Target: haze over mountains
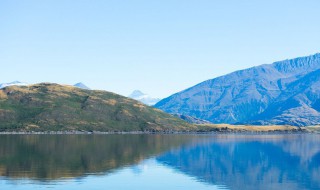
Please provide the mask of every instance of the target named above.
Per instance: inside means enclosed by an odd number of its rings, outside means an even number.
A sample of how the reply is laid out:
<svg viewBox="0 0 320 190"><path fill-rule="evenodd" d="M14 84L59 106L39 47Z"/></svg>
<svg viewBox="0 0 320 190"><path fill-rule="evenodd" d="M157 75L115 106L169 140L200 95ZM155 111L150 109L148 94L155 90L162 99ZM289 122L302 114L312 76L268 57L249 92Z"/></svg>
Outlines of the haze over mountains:
<svg viewBox="0 0 320 190"><path fill-rule="evenodd" d="M209 121L215 123L228 123L235 124L239 123L252 124L284 124L300 126L320 124L320 54L316 54L309 56L276 62L272 64L267 64L235 72L203 82L181 92L175 94L158 102L155 106L169 113L187 115Z"/></svg>

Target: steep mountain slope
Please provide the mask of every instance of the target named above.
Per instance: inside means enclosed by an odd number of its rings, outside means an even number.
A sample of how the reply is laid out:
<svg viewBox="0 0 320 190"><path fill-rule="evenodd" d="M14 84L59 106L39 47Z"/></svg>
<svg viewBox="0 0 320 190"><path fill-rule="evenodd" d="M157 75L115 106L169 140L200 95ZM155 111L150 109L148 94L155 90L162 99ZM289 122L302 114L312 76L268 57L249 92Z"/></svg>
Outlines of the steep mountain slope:
<svg viewBox="0 0 320 190"><path fill-rule="evenodd" d="M187 115L217 123L241 123L286 124L291 124L300 126L319 123L319 97L320 93L319 88L318 69L320 69L320 53L315 55L288 60L278 62L268 65L264 65L234 72L233 73L203 82L195 86L173 95L159 102L154 106L170 113L177 113ZM293 100L300 104L291 104Z"/></svg>
<svg viewBox="0 0 320 190"><path fill-rule="evenodd" d="M0 130L3 131L62 131L66 130L105 131L143 131L148 130L153 131L176 130L190 130L192 126L181 120L154 108L150 107L131 99L112 93L104 91L85 90L71 86L64 86L56 84L44 83L26 86L12 86L4 88L0 90Z"/></svg>
<svg viewBox="0 0 320 190"><path fill-rule="evenodd" d="M147 105L151 105L150 106L157 104L156 103L160 101L160 99L156 98L154 98L138 90L136 90L132 92L128 97L139 101Z"/></svg>
<svg viewBox="0 0 320 190"><path fill-rule="evenodd" d="M291 83L287 86L286 90L282 92L274 102L268 106L266 110L254 118L250 123L260 124L271 123L283 124L298 125L311 125L320 123L320 112L318 105L320 101L320 69L305 75L296 81Z"/></svg>

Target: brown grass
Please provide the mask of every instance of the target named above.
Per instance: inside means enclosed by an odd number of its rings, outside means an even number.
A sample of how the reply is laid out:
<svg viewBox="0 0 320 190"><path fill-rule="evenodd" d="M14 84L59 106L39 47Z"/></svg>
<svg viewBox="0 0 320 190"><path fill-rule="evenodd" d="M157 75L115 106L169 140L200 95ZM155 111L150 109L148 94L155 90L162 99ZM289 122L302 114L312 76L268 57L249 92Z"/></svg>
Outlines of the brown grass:
<svg viewBox="0 0 320 190"><path fill-rule="evenodd" d="M117 101L114 99L106 99L108 100L103 100L103 102L113 106L117 104Z"/></svg>
<svg viewBox="0 0 320 190"><path fill-rule="evenodd" d="M2 91L0 91L0 99L7 99L7 95Z"/></svg>
<svg viewBox="0 0 320 190"><path fill-rule="evenodd" d="M142 104L138 103L139 104L133 104L133 106L141 109L145 108L146 106Z"/></svg>

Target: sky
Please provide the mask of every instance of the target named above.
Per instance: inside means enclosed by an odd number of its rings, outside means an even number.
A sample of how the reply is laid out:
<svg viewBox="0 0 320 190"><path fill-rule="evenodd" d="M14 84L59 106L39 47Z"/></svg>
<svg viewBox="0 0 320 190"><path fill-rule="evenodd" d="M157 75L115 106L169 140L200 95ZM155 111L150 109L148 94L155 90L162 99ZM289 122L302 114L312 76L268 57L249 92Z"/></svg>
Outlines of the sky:
<svg viewBox="0 0 320 190"><path fill-rule="evenodd" d="M163 98L204 81L241 69L291 58L310 55L320 51L320 0L314 0L158 0L0 0L0 83L9 82L18 80L32 84L42 82L51 82L63 84L74 84L78 82L82 82L91 88L105 90L128 96L132 91L138 89L154 97Z"/></svg>

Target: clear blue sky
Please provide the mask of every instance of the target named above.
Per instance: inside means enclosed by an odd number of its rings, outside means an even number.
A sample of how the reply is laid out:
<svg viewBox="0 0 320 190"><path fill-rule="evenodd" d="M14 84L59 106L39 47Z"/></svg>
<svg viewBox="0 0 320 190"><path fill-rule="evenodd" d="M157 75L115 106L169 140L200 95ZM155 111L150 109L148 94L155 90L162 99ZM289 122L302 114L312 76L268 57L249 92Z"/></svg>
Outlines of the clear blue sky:
<svg viewBox="0 0 320 190"><path fill-rule="evenodd" d="M102 89L128 96L134 89L139 89L155 97L165 97L201 82L233 71L284 59L313 54L320 51L320 0L314 0L218 0L94 0L0 0L0 83L17 80L30 83L47 82L53 82L65 84L73 84L80 81L94 89Z"/></svg>

